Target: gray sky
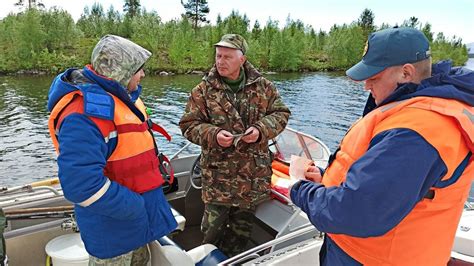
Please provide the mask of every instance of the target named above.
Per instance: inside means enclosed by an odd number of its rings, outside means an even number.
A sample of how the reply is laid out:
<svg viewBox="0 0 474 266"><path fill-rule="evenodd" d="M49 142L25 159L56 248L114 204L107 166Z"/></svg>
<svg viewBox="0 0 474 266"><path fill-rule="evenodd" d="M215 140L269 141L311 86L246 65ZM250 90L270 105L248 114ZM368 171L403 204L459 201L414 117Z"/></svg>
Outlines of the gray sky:
<svg viewBox="0 0 474 266"><path fill-rule="evenodd" d="M280 22L280 26L284 25L289 14L293 20L300 19L306 24L312 25L316 30L328 31L332 25L337 24L350 23L356 20L365 8L371 9L375 15L375 24L379 26L384 22L392 25L401 23L410 17L415 16L423 23L430 22L435 33L442 32L448 37L456 36L462 38L464 43L474 43L474 0L456 0L450 1L442 0L402 0L392 1L370 0L238 0L231 1L225 0L208 0L210 9L209 19L214 23L218 14L224 17L228 16L232 10L237 10L241 14L247 14L253 27L254 21L258 19L262 27L270 17ZM101 3L106 11L112 4L116 10L122 10L124 0L104 0L100 1L94 0L42 0L46 7L58 6L66 10L77 20L83 11L84 6L90 6L95 2ZM141 5L149 11L155 10L164 21L179 17L184 10L179 0L141 0ZM19 8L14 6L15 0L0 0L0 18L4 17L10 12L18 12Z"/></svg>

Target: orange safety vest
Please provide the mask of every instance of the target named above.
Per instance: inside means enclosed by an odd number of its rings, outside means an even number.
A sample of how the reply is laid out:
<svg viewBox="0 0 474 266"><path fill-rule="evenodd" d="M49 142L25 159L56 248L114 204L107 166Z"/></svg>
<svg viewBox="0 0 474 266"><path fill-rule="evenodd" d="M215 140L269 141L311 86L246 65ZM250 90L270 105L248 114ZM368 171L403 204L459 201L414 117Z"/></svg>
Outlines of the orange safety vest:
<svg viewBox="0 0 474 266"><path fill-rule="evenodd" d="M146 119L144 123L117 97L109 93L112 97L115 105L113 121L98 118L90 116L89 117L97 126L102 134L106 143L113 138L117 138L117 144L114 150L108 159L104 171L104 175L110 179L138 193L149 191L162 185L165 181L162 175L167 173L156 153L154 137L148 129L152 129L161 133L169 140L171 139L167 132L158 125L153 124L146 113L146 107L139 98L135 103L136 107L142 112ZM84 113L83 93L79 89L64 95L52 110L48 123L50 135L57 152L59 155L59 148L57 134L63 119L68 115L72 113ZM171 179L168 183L172 184L173 174L171 169ZM169 162L165 156L161 156L163 160Z"/></svg>
<svg viewBox="0 0 474 266"><path fill-rule="evenodd" d="M474 164L470 152L474 151L474 122L473 118L474 108L457 101L428 97L417 97L407 100L391 103L380 107L373 111L353 125L341 143L335 159L325 172L322 182L326 187L338 186L345 181L347 173L353 163L365 154L372 139L378 134L386 130L398 128L407 128L415 131L419 134L436 149L447 168L447 174L441 178L442 182L451 178L456 169L463 162L468 164L457 181L444 187L432 187L435 196L431 199L425 198L417 203L411 212L397 225L385 234L380 236L363 238L340 234L328 234L348 255L365 265L445 265L449 259L457 226L474 176Z"/></svg>

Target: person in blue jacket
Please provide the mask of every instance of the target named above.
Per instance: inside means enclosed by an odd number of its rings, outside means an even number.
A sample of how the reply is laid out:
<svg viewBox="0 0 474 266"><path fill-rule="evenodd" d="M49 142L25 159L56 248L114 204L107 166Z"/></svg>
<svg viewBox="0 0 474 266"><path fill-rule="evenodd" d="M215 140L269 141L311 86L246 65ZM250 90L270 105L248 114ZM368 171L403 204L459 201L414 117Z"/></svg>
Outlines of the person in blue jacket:
<svg viewBox="0 0 474 266"><path fill-rule="evenodd" d="M337 151L333 154L325 171L312 167L306 175L316 182L304 180L297 182L290 189L291 200L306 213L314 226L319 230L326 233L325 241L320 253L321 265L421 265L431 258L436 258L431 265L446 265L463 205L472 182L472 161L474 112L474 72L463 68L453 68L448 60L431 65L429 43L420 31L409 28L394 28L373 33L369 38L362 61L345 72L352 80L365 81L365 89L371 92L361 119L349 130ZM446 225L439 221L449 221L449 228L443 229ZM420 114L426 114L426 119L420 118ZM438 240L438 235L443 235L443 240ZM412 236L403 234L413 231ZM397 246L390 241L399 241ZM435 252L439 247L440 255Z"/></svg>
<svg viewBox="0 0 474 266"><path fill-rule="evenodd" d="M65 197L75 204L75 213L82 239L90 256L89 265L146 265L150 257L146 244L158 239L174 230L177 225L162 189L163 179L162 174L158 168L157 147L150 129L146 127L149 123L145 108L139 97L142 89L139 84L144 75L143 66L152 54L138 45L122 37L107 34L96 45L92 53L91 64L81 69L69 69L57 76L52 83L48 97L48 108L51 113L49 123L50 133L58 153L58 174Z"/></svg>

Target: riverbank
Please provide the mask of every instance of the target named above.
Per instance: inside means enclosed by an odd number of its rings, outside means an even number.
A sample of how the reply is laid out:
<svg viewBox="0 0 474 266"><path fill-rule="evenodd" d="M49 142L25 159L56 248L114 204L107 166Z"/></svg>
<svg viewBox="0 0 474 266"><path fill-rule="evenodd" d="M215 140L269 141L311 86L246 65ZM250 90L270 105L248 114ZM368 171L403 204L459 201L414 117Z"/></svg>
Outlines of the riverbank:
<svg viewBox="0 0 474 266"><path fill-rule="evenodd" d="M343 73L348 69L337 69L329 67L320 67L322 68L308 69L304 69L296 71L283 71L259 70L264 75L291 74L299 74L320 72L333 73ZM204 70L189 70L185 72L179 71L152 70L145 67L145 71L146 75L151 76L164 76L187 75L195 75L202 76L206 74L212 66L211 63L208 68ZM67 68L56 72L35 69L31 70L19 70L15 72L4 72L0 71L0 77L5 76L47 76L56 75L66 70ZM469 58L463 66L472 70L474 70L474 58ZM71 68L82 68L82 66L71 66Z"/></svg>
<svg viewBox="0 0 474 266"><path fill-rule="evenodd" d="M157 76L163 76L186 75L199 75L201 76L207 73L212 66L211 63L208 68L204 70L188 70L185 72L178 70L173 71L157 70L150 69L145 65L145 71L146 75ZM25 70L19 70L14 72L10 72L0 71L0 76L39 76L56 75L66 70L67 68L55 72L44 70L31 69ZM345 70L334 69L330 70L329 66L315 69L304 69L296 71L269 71L261 70L260 72L264 75L273 75L283 73L301 73L324 72L341 72ZM82 68L82 66L79 67L75 66L71 66L71 68ZM53 69L57 70L56 68Z"/></svg>
<svg viewBox="0 0 474 266"><path fill-rule="evenodd" d="M96 4L93 12L85 12L77 22L66 11L55 8L45 10L32 8L17 14L11 14L0 20L0 73L21 75L56 74L72 66L82 66L89 63L92 50L99 39L106 34L120 35L133 41L152 52L152 56L146 65L146 72L152 75L158 75L162 72L184 74L196 71L207 71L214 61L215 45L225 33L238 33L246 39L250 47L246 55L255 67L264 71L281 72L309 72L345 70L360 60L369 34L374 31L390 27L387 23L380 26L362 24L356 17L351 24L333 25L328 32L317 30L299 20L295 20L289 17L284 26L280 26L270 19L265 25L256 24L252 27L247 16L233 11L228 17L220 18L215 25L205 24L196 27L185 17L164 23L156 13L144 11L133 16L127 16L113 10L105 14L101 5ZM424 33L430 41L434 61L452 59L456 65L463 65L467 60L467 50L461 39L431 32L430 23L420 24L400 21L399 26L416 27Z"/></svg>

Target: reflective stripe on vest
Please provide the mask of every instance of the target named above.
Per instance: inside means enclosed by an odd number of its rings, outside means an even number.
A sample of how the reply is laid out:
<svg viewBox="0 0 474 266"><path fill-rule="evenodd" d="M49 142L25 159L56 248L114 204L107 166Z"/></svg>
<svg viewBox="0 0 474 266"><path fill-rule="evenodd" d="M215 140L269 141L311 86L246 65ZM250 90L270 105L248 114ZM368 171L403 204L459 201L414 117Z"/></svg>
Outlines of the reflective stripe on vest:
<svg viewBox="0 0 474 266"><path fill-rule="evenodd" d="M339 234L328 234L346 253L364 265L445 265L449 259L455 233L474 174L474 167L473 160L470 154L473 150L474 137L474 127L472 119L465 113L474 114L474 108L453 100L449 100L427 97L418 97L407 100L393 103L381 107L373 111L353 125L341 142L340 150L335 156L335 160L326 170L322 181L325 186L338 186L345 181L346 175L352 164L365 154L373 138L378 134L384 131L397 128L407 128L415 131L436 149L447 168L447 173L440 180L447 186L431 187L435 193L432 199L424 199L417 203L411 212L396 226L382 236L362 238ZM437 131L426 128L427 121L431 123L437 123L443 127L443 135Z"/></svg>

